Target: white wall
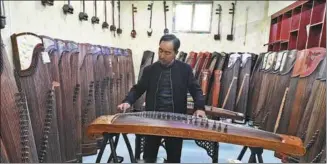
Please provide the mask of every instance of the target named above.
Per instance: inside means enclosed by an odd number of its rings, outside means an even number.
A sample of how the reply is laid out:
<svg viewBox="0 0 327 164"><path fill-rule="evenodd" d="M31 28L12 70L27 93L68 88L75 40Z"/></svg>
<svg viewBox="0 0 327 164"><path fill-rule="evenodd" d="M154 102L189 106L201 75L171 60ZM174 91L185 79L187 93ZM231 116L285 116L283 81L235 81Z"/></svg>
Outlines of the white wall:
<svg viewBox="0 0 327 164"><path fill-rule="evenodd" d="M90 20L93 15L93 1L86 1L86 11L89 16L89 21L81 23L78 19L78 14L82 9L82 3L79 1L71 1L75 10L73 15L63 15L62 8L66 1L55 1L53 6L42 6L40 1L5 1L7 20L7 25L5 29L1 31L1 34L10 57L12 60L10 35L14 33L27 32L31 32L42 35L47 35L51 37L80 42L132 49L136 76L137 78L143 51L148 50L157 52L158 46L158 42L163 33L164 26L162 1L154 1L153 25L153 36L149 39L146 33L149 22L149 12L147 8L148 1L121 1L121 26L123 30L123 35L114 37L110 30L102 30L101 25L104 20L103 1L98 1L98 16L100 19L100 24L92 25ZM268 15L269 6L273 6L267 1L238 1L236 6L235 25L235 41L227 41L226 36L230 33L231 17L228 11L231 6L231 1L216 1L214 4L214 11L218 3L221 4L223 11L221 24L222 30L222 41L214 41L213 37L217 30L217 17L213 11L212 34L189 34L181 33L175 34L181 39L181 46L180 50L185 52L194 51L223 51L227 52L236 51L248 51L257 53L265 51L268 49L262 45L267 43L269 35L269 27L270 19ZM134 40L129 36L132 29L132 23L131 6L132 2L139 9L135 16L137 36ZM246 45L243 45L245 24L245 13L246 7L250 7L248 18L248 30L247 34ZM172 1L168 1L169 9L167 24L170 31L172 31ZM108 8L108 23L111 24L111 5L108 0L107 4Z"/></svg>
<svg viewBox="0 0 327 164"><path fill-rule="evenodd" d="M282 9L290 5L295 2L297 1L292 0L288 0L286 1L269 1L269 7L268 16L270 16Z"/></svg>

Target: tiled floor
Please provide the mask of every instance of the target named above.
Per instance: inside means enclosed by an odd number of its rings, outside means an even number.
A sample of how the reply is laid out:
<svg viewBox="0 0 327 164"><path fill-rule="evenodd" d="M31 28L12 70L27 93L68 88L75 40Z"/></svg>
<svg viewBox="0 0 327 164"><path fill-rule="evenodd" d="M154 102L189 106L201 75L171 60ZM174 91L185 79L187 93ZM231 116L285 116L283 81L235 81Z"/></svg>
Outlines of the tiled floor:
<svg viewBox="0 0 327 164"><path fill-rule="evenodd" d="M187 140L183 142L182 156L181 161L183 163L212 163L211 158L209 157L204 149L196 145L194 141L190 140ZM240 152L243 147L242 146L222 143L219 143L219 163L227 163L229 159L236 159ZM117 154L124 157L123 163L130 163L129 155L123 139L121 135L117 149ZM266 150L264 150L263 157L263 163L281 163L280 159L274 157L274 152ZM101 163L106 163L110 153L109 143L106 148L102 158ZM83 163L95 163L96 159L96 155L89 156L83 157ZM128 135L130 142L134 151L135 145L135 135ZM165 151L161 146L157 157L165 157L166 155ZM244 156L242 162L247 163L250 155L249 149Z"/></svg>

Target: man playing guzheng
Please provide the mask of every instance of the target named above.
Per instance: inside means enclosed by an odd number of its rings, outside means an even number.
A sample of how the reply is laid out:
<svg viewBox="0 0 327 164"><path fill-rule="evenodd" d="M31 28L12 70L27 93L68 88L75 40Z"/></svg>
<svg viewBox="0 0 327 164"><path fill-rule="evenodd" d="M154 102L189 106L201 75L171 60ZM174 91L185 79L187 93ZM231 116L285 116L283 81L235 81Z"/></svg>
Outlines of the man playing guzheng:
<svg viewBox="0 0 327 164"><path fill-rule="evenodd" d="M158 54L159 54L159 60L151 65L145 67L141 78L136 85L133 86L123 102L117 108L124 111L127 109L146 91L146 105L145 107L146 111L154 111L178 113L186 114L187 110L187 93L189 92L193 98L194 102L194 108L197 109L193 114L199 117L205 117L204 107L205 103L202 91L192 72L192 68L187 64L177 60L175 60L180 44L180 40L174 35L165 35L160 38ZM183 140L180 138L165 137L165 143L167 154L167 163L180 163L182 145ZM162 137L158 136L146 136L143 159L147 162L156 162L158 151Z"/></svg>

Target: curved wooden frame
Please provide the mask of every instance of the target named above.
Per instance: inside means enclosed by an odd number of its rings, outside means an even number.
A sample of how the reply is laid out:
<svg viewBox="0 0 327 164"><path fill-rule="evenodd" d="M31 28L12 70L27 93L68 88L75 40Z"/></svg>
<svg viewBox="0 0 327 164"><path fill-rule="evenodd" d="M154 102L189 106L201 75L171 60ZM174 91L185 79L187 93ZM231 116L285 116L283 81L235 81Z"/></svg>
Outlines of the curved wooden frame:
<svg viewBox="0 0 327 164"><path fill-rule="evenodd" d="M13 55L13 62L19 76L23 77L24 76L28 76L34 73L37 63L37 58L35 53L33 51L33 55L31 58L31 63L29 67L27 69L23 70L21 69L21 65L20 58L19 49L17 41L17 38L24 35L30 35L40 39L41 44L39 44L35 45L34 49L38 46L42 46L43 48L43 39L36 34L29 32L21 32L23 33L13 34L11 36L12 47Z"/></svg>
<svg viewBox="0 0 327 164"><path fill-rule="evenodd" d="M101 135L105 133L128 133L148 135L154 135L186 138L191 139L204 140L216 142L222 142L253 147L260 147L267 149L292 155L302 156L306 153L300 138L296 137L278 134L275 134L252 128L231 124L221 122L222 126L221 130L211 130L206 127L183 123L170 120L166 120L152 119L153 123L143 122L144 119L148 120L149 118L136 119L135 122L128 117L129 122L123 124L124 120L120 120L120 116L124 116L126 114L117 114L115 115L110 115L102 116L93 121L88 127L87 132L87 137L93 138ZM251 133L263 137L246 136L244 132ZM172 125L180 124L182 126L172 126ZM228 126L227 130L223 129L226 125ZM212 120L210 120L212 125Z"/></svg>

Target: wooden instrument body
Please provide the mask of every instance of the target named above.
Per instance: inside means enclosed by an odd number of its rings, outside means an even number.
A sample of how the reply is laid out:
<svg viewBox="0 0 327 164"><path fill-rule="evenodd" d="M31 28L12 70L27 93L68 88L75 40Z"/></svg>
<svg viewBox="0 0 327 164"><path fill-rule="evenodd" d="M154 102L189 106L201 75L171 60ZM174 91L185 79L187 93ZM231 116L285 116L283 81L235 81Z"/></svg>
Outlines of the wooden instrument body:
<svg viewBox="0 0 327 164"><path fill-rule="evenodd" d="M61 55L59 65L60 85L62 92L62 97L63 110L62 114L63 118L63 124L65 138L64 139L65 156L62 161L69 162L76 162L81 160L82 150L81 146L82 136L81 108L80 103L81 101L79 71L79 50L77 44L59 40L57 40L58 48Z"/></svg>
<svg viewBox="0 0 327 164"><path fill-rule="evenodd" d="M52 78L51 81L58 83L59 83L59 87L54 87L56 99L56 104L57 112L56 112L58 128L59 135L60 145L64 145L65 143L63 142L65 137L64 135L65 133L64 125L65 125L64 121L63 114L62 92L63 92L60 86L60 85L59 64L61 56L58 46L55 40L54 39L47 36L41 36L43 40L45 51L48 52L50 59L51 63L47 64L48 70ZM64 146L60 146L61 152L61 156L64 157L65 155L65 151Z"/></svg>
<svg viewBox="0 0 327 164"><path fill-rule="evenodd" d="M1 134L1 162L11 162L15 163L26 162L39 162L38 157L31 121L31 118L29 112L25 95L21 90L19 80L16 86L14 74L14 70L11 66L8 57L5 46L1 38L0 70L1 92L1 104L0 102L1 120L0 126Z"/></svg>
<svg viewBox="0 0 327 164"><path fill-rule="evenodd" d="M19 34L14 34L11 36L13 48L15 65L18 71L19 77L17 77L16 82L20 84L22 90L26 95L27 103L31 120L35 142L39 157L39 162L60 162L62 158L61 156L57 118L57 112L55 100L54 89L50 72L48 68L49 63L44 60L44 48L42 39L35 34L21 33Z"/></svg>
<svg viewBox="0 0 327 164"><path fill-rule="evenodd" d="M304 59L302 67L301 65L301 70L300 74L295 93L295 97L293 102L292 103L292 110L289 121L288 132L287 134L300 136L298 135L301 135L297 133L301 124L301 122L300 122L302 118L312 90L312 86L315 80L318 76L321 64L326 55L326 51L325 48L313 48L305 50L305 57L301 59Z"/></svg>
<svg viewBox="0 0 327 164"><path fill-rule="evenodd" d="M265 61L264 62L260 71L262 72L262 79L259 92L258 93L258 98L254 109L255 111L253 118L254 116L254 123L257 125L261 125L262 122L266 122L265 121L268 117L268 115L265 109L266 100L270 98L272 92L270 92L268 91L272 89L268 87L271 85L272 85L270 79L275 75L267 73L269 72L272 70L273 70L277 54L276 52L271 52L273 53L266 54L263 61ZM269 92L270 94L270 95L268 94Z"/></svg>
<svg viewBox="0 0 327 164"><path fill-rule="evenodd" d="M274 115L278 113L280 102L275 102L275 104L272 103L277 100L282 100L285 89L284 87L285 83L283 84L278 84L279 78L278 74L282 59L285 54L285 51L279 51L281 52L271 54L270 58L267 59L267 64L269 64L264 71L265 72L264 77L266 78L264 82L264 86L265 85L267 89L263 88L265 92L264 95L260 96L261 97L265 97L260 99L260 108L257 109L262 113L259 113L259 117L256 118L256 122L260 127L262 129L267 131L267 127L271 128L271 132L274 126L275 118L276 120L276 115ZM268 123L269 119L272 120L272 124ZM274 96L278 96L279 97L274 97ZM277 88L274 87L276 86Z"/></svg>
<svg viewBox="0 0 327 164"><path fill-rule="evenodd" d="M90 138L96 137L105 133L128 133L150 135L177 137L188 139L206 140L216 142L223 142L254 147L262 147L262 148L294 155L302 156L305 152L301 140L297 137L275 134L243 126L235 125L212 120L207 120L200 118L194 118L190 115L177 114L162 112L140 112L136 113L130 113L102 116L95 120L89 125L87 133Z"/></svg>
<svg viewBox="0 0 327 164"><path fill-rule="evenodd" d="M91 140L86 137L86 128L89 123L94 119L96 118L95 106L94 89L94 78L92 52L91 46L84 44L81 49L81 53L84 56L80 67L81 87L81 101L82 105L81 106L82 138L82 151L83 155L87 155L96 154L96 142L95 140Z"/></svg>
<svg viewBox="0 0 327 164"><path fill-rule="evenodd" d="M128 92L133 86L134 84L135 86L135 75L134 66L133 57L132 50L130 49L126 49L126 52L128 56L128 63L129 61L128 68L129 66L128 73L129 81L128 88Z"/></svg>
<svg viewBox="0 0 327 164"><path fill-rule="evenodd" d="M222 73L224 72L222 72L226 57L226 54L222 53L221 54L216 52L213 52L214 56L216 56L217 60L215 64L215 67L212 73L212 83L210 86L210 88L207 103L208 105L212 105L214 107L218 107L219 102L220 88Z"/></svg>
<svg viewBox="0 0 327 164"><path fill-rule="evenodd" d="M285 52L282 56L283 57L279 65L280 65L279 72L278 70L274 79L274 84L273 89L274 91L272 96L268 103L268 104L272 104L271 106L267 106L270 113L266 123L265 130L272 132L276 132L276 131L279 126L283 126L284 125L280 124L280 119L285 108L284 107L285 101L288 95L288 92L290 80L291 71L294 65L294 62L296 58L296 54L297 52L296 50L294 51L289 51ZM278 60L276 65L278 65Z"/></svg>
<svg viewBox="0 0 327 164"><path fill-rule="evenodd" d="M250 76L249 94L248 107L247 111L247 115L249 118L249 120L254 121L255 116L256 112L255 109L257 101L259 97L259 94L261 86L263 73L262 73L261 69L264 65L264 60L265 56L269 55L269 52L261 54L260 54L253 68L251 78Z"/></svg>
<svg viewBox="0 0 327 164"><path fill-rule="evenodd" d="M186 59L186 63L190 65L193 70L195 67L195 65L197 61L197 55L199 55L195 52L191 51L189 54L188 58Z"/></svg>
<svg viewBox="0 0 327 164"><path fill-rule="evenodd" d="M225 62L226 65L224 66L223 71L221 82L219 101L218 107L220 107L229 110L234 111L236 100L237 95L236 95L238 79L241 62L241 55L237 53L233 53L233 54L228 55L228 62Z"/></svg>
<svg viewBox="0 0 327 164"><path fill-rule="evenodd" d="M237 112L242 113L245 115L246 113L248 101L248 95L250 82L250 78L252 62L252 55L249 53L245 53L243 54L242 55L242 61L239 72L239 78L237 86L237 92L236 90L237 95L235 104L235 108L234 111Z"/></svg>
<svg viewBox="0 0 327 164"><path fill-rule="evenodd" d="M143 74L143 72L144 68L152 64L153 63L154 53L155 52L150 51L146 50L148 51L144 51L140 67L138 78L138 80L140 80ZM143 105L143 104L145 101L145 94L144 94L134 103L134 107L139 110L142 109Z"/></svg>

